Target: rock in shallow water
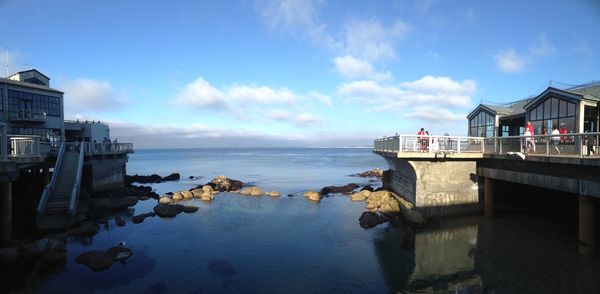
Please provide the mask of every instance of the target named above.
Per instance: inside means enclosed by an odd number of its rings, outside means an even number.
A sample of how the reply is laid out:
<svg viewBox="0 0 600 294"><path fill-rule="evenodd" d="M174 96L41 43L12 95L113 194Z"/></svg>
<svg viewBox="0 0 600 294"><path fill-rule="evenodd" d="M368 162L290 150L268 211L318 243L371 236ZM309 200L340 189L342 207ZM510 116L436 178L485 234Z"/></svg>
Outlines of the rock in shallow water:
<svg viewBox="0 0 600 294"><path fill-rule="evenodd" d="M122 246L115 246L110 248L106 251L109 256L115 261L120 260L124 260L130 257L133 253L129 248Z"/></svg>
<svg viewBox="0 0 600 294"><path fill-rule="evenodd" d="M321 194L320 196L319 192L313 191L308 191L303 194L304 196L305 197L312 201L320 201L321 199Z"/></svg>
<svg viewBox="0 0 600 294"><path fill-rule="evenodd" d="M367 211L363 212L359 219L360 226L365 229L374 227L381 223L379 216L375 213Z"/></svg>
<svg viewBox="0 0 600 294"><path fill-rule="evenodd" d="M100 271L104 270L108 268L113 265L113 259L106 251L94 250L83 253L76 257L75 261L85 265L93 271Z"/></svg>
<svg viewBox="0 0 600 294"><path fill-rule="evenodd" d="M156 216L156 213L145 213L143 214L137 215L132 217L132 221L134 224L138 224L143 222L147 217L152 217Z"/></svg>
<svg viewBox="0 0 600 294"><path fill-rule="evenodd" d="M187 213L193 213L197 211L198 211L199 207L193 206L183 206L181 210L182 212Z"/></svg>
<svg viewBox="0 0 600 294"><path fill-rule="evenodd" d="M168 204L173 202L173 198L172 200L171 197L164 196L159 199L159 203L162 204Z"/></svg>
<svg viewBox="0 0 600 294"><path fill-rule="evenodd" d="M174 217L178 214L181 213L184 206L183 205L175 204L157 204L153 209L156 214L160 217Z"/></svg>
<svg viewBox="0 0 600 294"><path fill-rule="evenodd" d="M351 193L354 190L359 187L357 184L351 183L344 186L328 186L321 189L320 193L323 195L334 193L338 193L345 194Z"/></svg>

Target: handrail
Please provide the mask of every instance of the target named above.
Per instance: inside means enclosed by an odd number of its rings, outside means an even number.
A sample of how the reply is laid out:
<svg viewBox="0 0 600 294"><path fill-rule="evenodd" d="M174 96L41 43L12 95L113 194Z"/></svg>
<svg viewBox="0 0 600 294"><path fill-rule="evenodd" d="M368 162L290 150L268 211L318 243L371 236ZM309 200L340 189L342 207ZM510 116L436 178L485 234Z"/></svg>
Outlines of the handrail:
<svg viewBox="0 0 600 294"><path fill-rule="evenodd" d="M58 177L59 171L61 167L63 155L64 155L65 144L66 143L62 142L58 153L57 158L52 176L50 181L45 187L42 193L39 204L37 210L38 220L39 222L40 217L44 212L48 196L53 189Z"/></svg>
<svg viewBox="0 0 600 294"><path fill-rule="evenodd" d="M80 188L81 184L80 185L82 175L82 171L84 159L84 152L85 154L84 146L84 142L80 142L78 162L76 176L71 194L70 204L68 211L69 216L72 217L75 215L78 202Z"/></svg>

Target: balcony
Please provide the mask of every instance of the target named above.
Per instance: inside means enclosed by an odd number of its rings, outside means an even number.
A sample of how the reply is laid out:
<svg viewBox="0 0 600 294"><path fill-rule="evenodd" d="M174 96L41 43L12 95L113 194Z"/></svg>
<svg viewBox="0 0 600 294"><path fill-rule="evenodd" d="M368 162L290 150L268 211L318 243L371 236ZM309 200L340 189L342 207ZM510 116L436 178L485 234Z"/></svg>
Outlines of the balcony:
<svg viewBox="0 0 600 294"><path fill-rule="evenodd" d="M10 110L9 113L9 121L14 122L24 122L41 123L45 123L46 121L46 114L42 112L29 109L18 109L14 110Z"/></svg>

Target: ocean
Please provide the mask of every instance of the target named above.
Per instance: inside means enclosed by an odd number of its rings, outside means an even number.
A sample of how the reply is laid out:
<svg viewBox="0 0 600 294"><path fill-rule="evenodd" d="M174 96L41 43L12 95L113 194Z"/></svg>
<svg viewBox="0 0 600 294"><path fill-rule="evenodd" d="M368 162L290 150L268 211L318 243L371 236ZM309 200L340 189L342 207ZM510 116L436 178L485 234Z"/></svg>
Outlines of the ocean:
<svg viewBox="0 0 600 294"><path fill-rule="evenodd" d="M439 220L424 228L414 228L397 225L383 224L371 229L360 228L358 219L365 208L365 202L351 202L348 196L339 195L323 198L320 203L313 203L301 196L302 192L332 185L358 184L380 186L378 179L353 177L349 175L379 167L387 169L386 161L365 148L264 148L260 149L180 149L138 150L128 158L127 173L140 175L180 173L182 180L151 185L160 194L187 189L203 184L220 175L281 193L281 197L252 197L221 193L210 203L195 199L184 203L200 207L197 213L179 215L173 219L147 218L142 224L132 224L131 216L151 211L157 200L142 201L122 215L128 219L125 226L117 227L113 218L92 238L69 239L67 265L44 279L36 290L41 293L396 293L556 293L565 292L594 293L599 288L600 264L598 257L584 257L577 254L576 234L571 223L565 223L553 217L514 213L491 219L475 216ZM90 250L104 250L121 242L133 250L133 257L102 272L94 272L73 260L81 253Z"/></svg>

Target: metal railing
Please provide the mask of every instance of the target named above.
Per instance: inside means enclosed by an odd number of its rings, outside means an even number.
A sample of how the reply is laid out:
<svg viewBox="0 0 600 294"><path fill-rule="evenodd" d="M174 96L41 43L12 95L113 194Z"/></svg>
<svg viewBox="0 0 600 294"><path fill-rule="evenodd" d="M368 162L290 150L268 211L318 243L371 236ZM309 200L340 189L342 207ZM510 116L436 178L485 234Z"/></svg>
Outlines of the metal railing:
<svg viewBox="0 0 600 294"><path fill-rule="evenodd" d="M53 190L57 180L62 163L63 156L65 151L65 143L63 142L60 146L55 165L50 182L46 185L42 193L39 204L37 210L38 222L43 214L49 194Z"/></svg>
<svg viewBox="0 0 600 294"><path fill-rule="evenodd" d="M575 133L523 136L490 137L486 138L482 137L433 136L407 135L400 135L375 139L374 144L374 151L395 153L406 152L444 152L461 153L472 152L488 154L501 154L522 153L526 155L551 156L576 157L600 157L600 132L592 133Z"/></svg>
<svg viewBox="0 0 600 294"><path fill-rule="evenodd" d="M92 143L86 142L85 145L86 155L95 155L119 153L133 153L133 143Z"/></svg>
<svg viewBox="0 0 600 294"><path fill-rule="evenodd" d="M69 216L72 217L74 216L77 210L79 195L80 188L81 184L82 172L84 160L84 152L85 154L84 142L81 142L79 146L79 154L76 173L75 176L76 176L71 194L70 202L68 212Z"/></svg>
<svg viewBox="0 0 600 294"><path fill-rule="evenodd" d="M9 120L12 121L17 121L38 122L46 122L47 118L47 117L46 113L40 111L28 109L14 109L16 110L9 111Z"/></svg>
<svg viewBox="0 0 600 294"><path fill-rule="evenodd" d="M374 151L381 152L391 152L395 153L406 152L450 152L452 153L483 152L484 148L484 138L478 137L444 136L399 135L395 136L380 138L375 140L374 145Z"/></svg>
<svg viewBox="0 0 600 294"><path fill-rule="evenodd" d="M40 157L40 143L39 136L23 135L7 135L8 139L10 142L10 151L8 154L9 157Z"/></svg>

